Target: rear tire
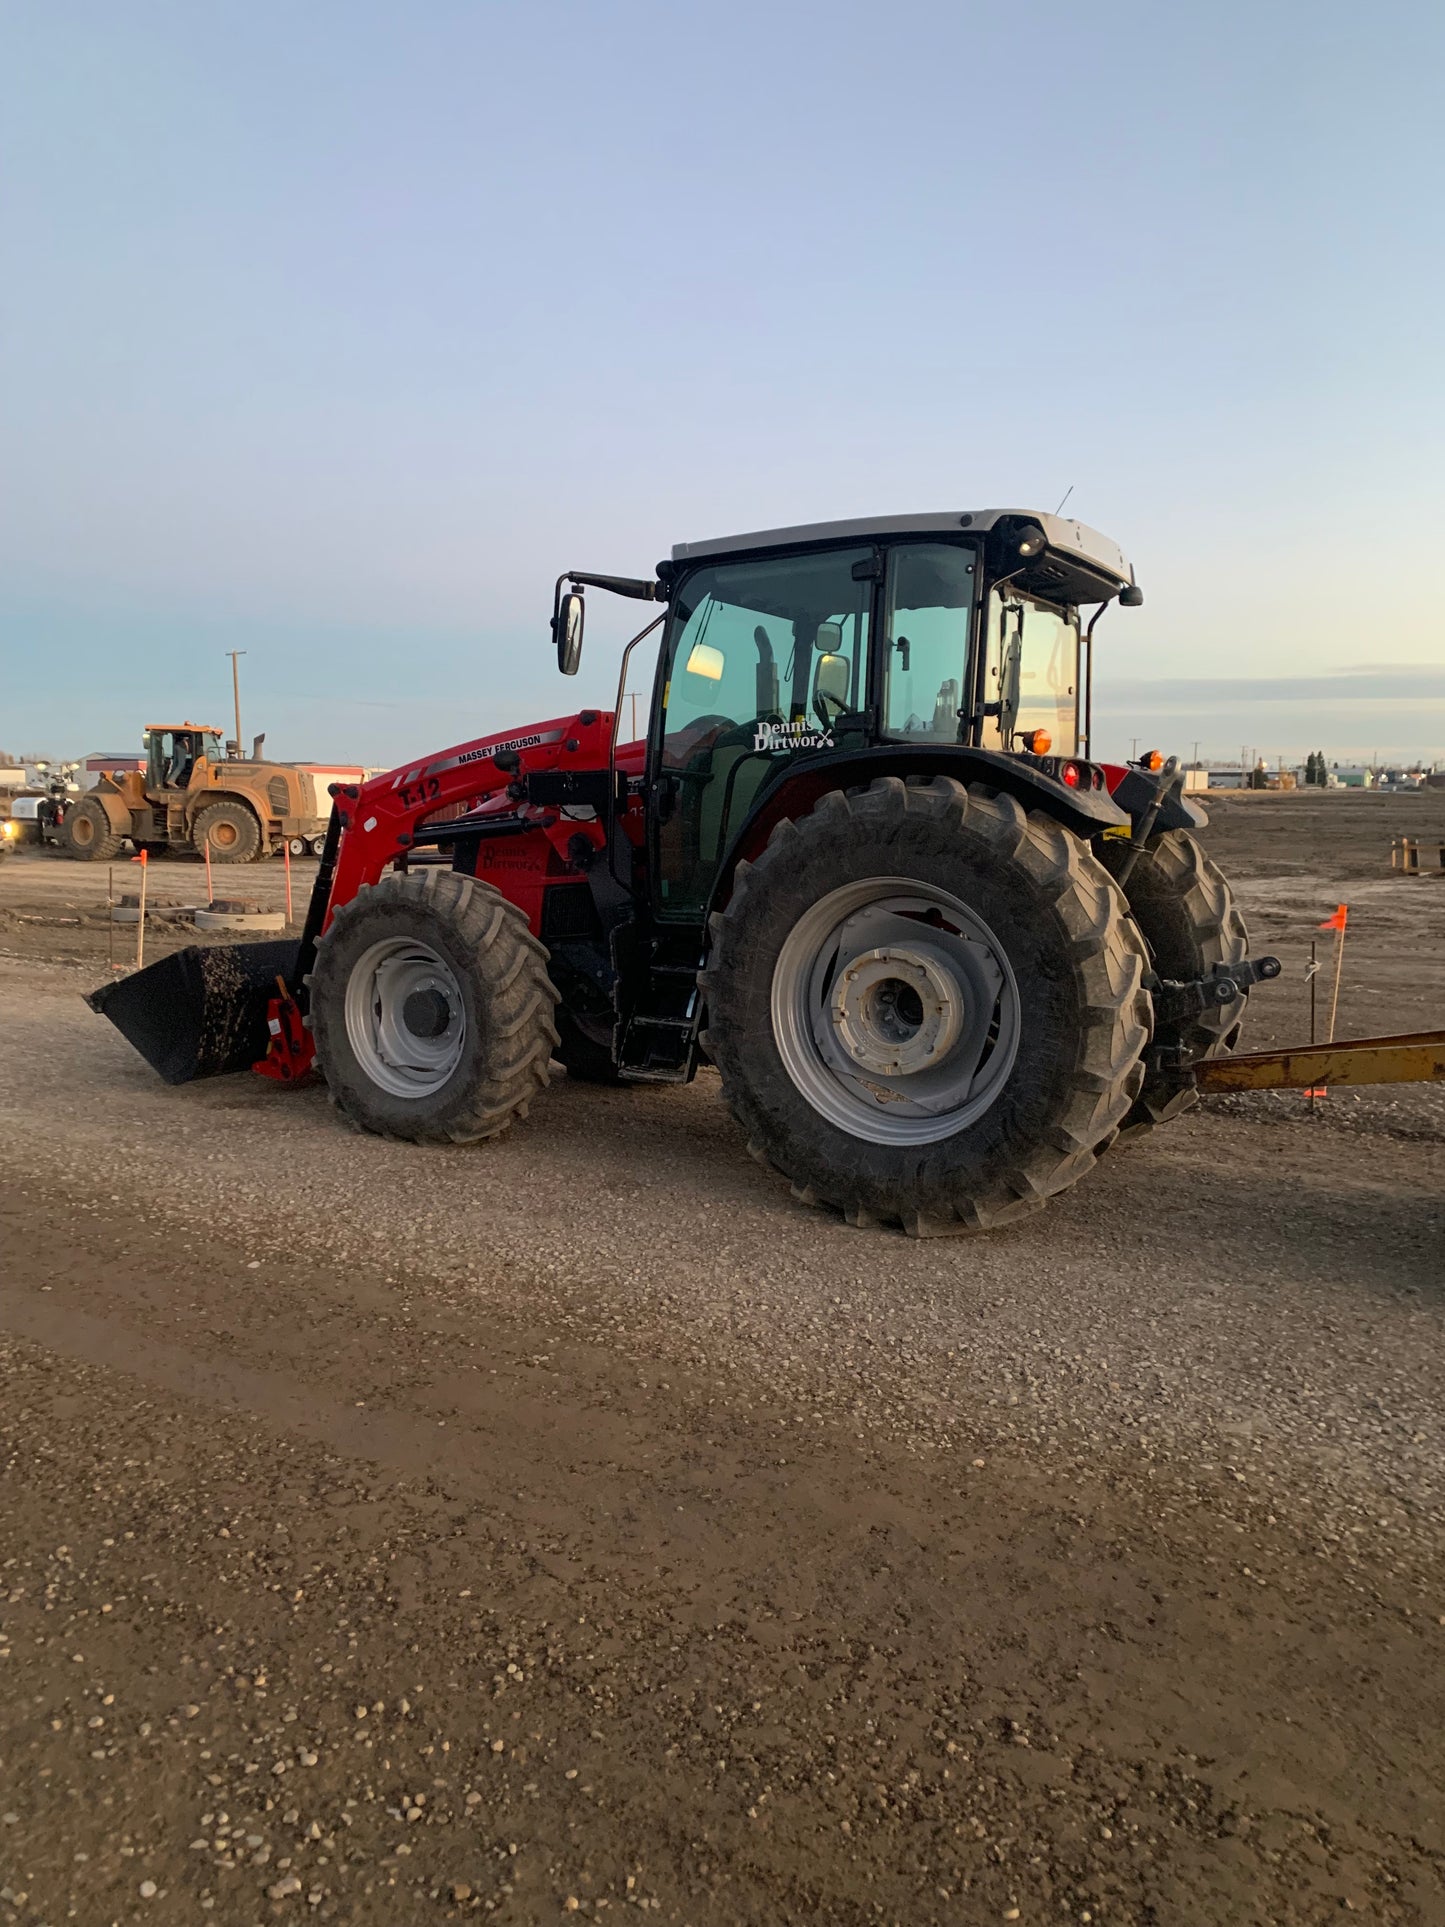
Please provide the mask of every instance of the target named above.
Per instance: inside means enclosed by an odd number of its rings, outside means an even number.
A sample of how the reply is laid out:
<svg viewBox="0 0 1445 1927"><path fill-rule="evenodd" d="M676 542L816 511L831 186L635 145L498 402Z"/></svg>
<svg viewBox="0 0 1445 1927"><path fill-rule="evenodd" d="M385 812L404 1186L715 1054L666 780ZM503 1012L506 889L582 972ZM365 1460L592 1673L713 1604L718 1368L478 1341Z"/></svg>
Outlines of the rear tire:
<svg viewBox="0 0 1445 1927"><path fill-rule="evenodd" d="M239 864L255 860L262 851L261 827L254 813L244 804L230 800L221 800L203 807L195 817L192 834L196 848L203 852L209 847L212 863Z"/></svg>
<svg viewBox="0 0 1445 1927"><path fill-rule="evenodd" d="M547 971L547 950L531 933L521 912L492 887L455 872L434 868L408 875L389 874L337 910L319 946L311 983L310 1016L319 1063L336 1102L361 1129L418 1142L466 1143L498 1135L527 1113L530 1101L549 1081L549 1060L559 1043L553 1012L558 998Z"/></svg>
<svg viewBox="0 0 1445 1927"><path fill-rule="evenodd" d="M110 861L119 853L125 840L124 836L113 829L109 816L102 803L95 797L81 797L68 810L62 832L62 846L66 855L78 860L95 861Z"/></svg>
<svg viewBox="0 0 1445 1927"><path fill-rule="evenodd" d="M1194 837L1182 829L1163 833L1142 853L1123 886L1132 917L1150 951L1155 972L1162 978L1183 981L1206 976L1216 964L1243 962L1249 951L1247 930L1227 880ZM1216 1006L1181 1023L1155 1026L1153 1045L1181 1049L1191 1062L1219 1056L1235 1050L1246 1007L1241 999L1227 1006ZM1123 1134L1129 1140L1195 1106L1198 1093L1175 1073L1150 1065L1139 1097L1127 1118ZM1102 864L1113 873L1120 868L1131 847L1122 839L1104 838L1100 846Z"/></svg>
<svg viewBox="0 0 1445 1927"><path fill-rule="evenodd" d="M1116 887L1080 841L1047 816L1025 812L1014 799L941 777L912 784L885 777L858 794L828 793L804 819L779 823L757 863L738 865L731 901L711 922L711 951L702 982L708 1010L704 1043L754 1155L786 1175L798 1200L835 1207L853 1224L895 1223L917 1236L1005 1226L1083 1177L1112 1140L1141 1087L1151 1011L1142 984L1145 956Z"/></svg>

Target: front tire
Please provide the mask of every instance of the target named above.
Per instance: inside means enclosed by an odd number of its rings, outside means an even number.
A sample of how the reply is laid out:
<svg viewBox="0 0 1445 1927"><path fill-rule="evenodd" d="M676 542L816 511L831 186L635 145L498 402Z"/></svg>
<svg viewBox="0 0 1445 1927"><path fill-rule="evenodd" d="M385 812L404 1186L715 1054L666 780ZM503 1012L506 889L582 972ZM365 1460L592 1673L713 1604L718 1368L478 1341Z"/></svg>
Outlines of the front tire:
<svg viewBox="0 0 1445 1927"><path fill-rule="evenodd" d="M124 836L114 830L104 805L95 797L81 797L67 812L62 832L62 843L66 854L74 859L99 862L112 860L122 848Z"/></svg>
<svg viewBox="0 0 1445 1927"><path fill-rule="evenodd" d="M373 1133L420 1142L466 1143L498 1135L527 1113L530 1101L549 1082L549 1060L559 1040L552 1014L558 998L547 972L547 953L517 908L488 885L450 871L431 868L411 875L389 874L338 909L318 948L311 984L310 1016L320 1065L335 1101L358 1126Z"/></svg>
<svg viewBox="0 0 1445 1927"><path fill-rule="evenodd" d="M757 863L739 865L730 902L711 922L711 951L702 982L708 1010L704 1045L722 1075L724 1093L755 1154L788 1177L799 1200L838 1208L851 1224L896 1223L915 1236L1003 1226L1029 1213L1082 1177L1112 1141L1140 1088L1151 1011L1142 984L1144 953L1115 886L1076 836L1012 799L942 777L912 784L885 777L858 794L827 793L809 817L779 823Z"/></svg>
<svg viewBox="0 0 1445 1927"><path fill-rule="evenodd" d="M229 800L220 800L203 808L195 818L192 835L197 850L203 852L208 848L213 864L240 864L255 860L261 852L262 843L261 826L251 809L244 804Z"/></svg>

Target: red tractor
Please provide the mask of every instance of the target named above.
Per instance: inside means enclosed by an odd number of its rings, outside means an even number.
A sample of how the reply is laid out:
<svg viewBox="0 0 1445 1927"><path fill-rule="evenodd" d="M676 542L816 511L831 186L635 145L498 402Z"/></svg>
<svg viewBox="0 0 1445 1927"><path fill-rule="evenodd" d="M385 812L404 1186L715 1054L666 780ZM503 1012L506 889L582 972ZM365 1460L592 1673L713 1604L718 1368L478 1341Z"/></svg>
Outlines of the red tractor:
<svg viewBox="0 0 1445 1927"><path fill-rule="evenodd" d="M659 605L624 655L617 704L474 740L359 785L337 786L325 851L301 941L182 951L92 997L169 1081L250 1067L287 1082L318 1068L341 1107L364 1129L412 1141L465 1142L503 1132L546 1085L555 1058L581 1079L684 1083L710 1061L754 1154L784 1174L796 1198L919 1235L1008 1223L1074 1183L1122 1132L1146 1129L1194 1101L1190 1065L1234 1046L1249 985L1279 966L1247 960L1246 932L1224 879L1191 835L1205 817L1185 796L1175 761L1108 767L1089 760L1092 636L1104 607L1143 601L1115 544L1074 521L1002 511L901 516L781 529L677 547L650 579L565 572L555 587L552 632L563 674L579 668L586 589ZM647 741L617 745L621 693L633 649L662 629Z"/></svg>

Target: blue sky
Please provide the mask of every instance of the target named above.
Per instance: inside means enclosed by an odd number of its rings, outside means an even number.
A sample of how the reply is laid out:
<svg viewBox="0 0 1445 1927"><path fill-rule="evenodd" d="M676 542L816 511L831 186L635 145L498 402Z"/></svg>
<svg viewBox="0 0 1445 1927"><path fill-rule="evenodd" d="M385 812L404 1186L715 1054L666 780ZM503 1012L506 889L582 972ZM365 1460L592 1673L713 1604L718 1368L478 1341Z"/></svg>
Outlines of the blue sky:
<svg viewBox="0 0 1445 1927"><path fill-rule="evenodd" d="M857 512L1058 502L1117 538L1136 563L1147 606L1109 614L1099 630L1101 748L1142 737L1176 749L1445 754L1445 632L1434 582L1444 508L1442 9L1421 4L1034 5L546 4L75 0L0 4L0 745L65 754L126 744L154 711L229 720L229 647L245 648L245 723L277 754L393 762L454 738L609 699L630 606L594 604L582 677L561 684L545 646L552 577L565 566L644 571L676 540Z"/></svg>

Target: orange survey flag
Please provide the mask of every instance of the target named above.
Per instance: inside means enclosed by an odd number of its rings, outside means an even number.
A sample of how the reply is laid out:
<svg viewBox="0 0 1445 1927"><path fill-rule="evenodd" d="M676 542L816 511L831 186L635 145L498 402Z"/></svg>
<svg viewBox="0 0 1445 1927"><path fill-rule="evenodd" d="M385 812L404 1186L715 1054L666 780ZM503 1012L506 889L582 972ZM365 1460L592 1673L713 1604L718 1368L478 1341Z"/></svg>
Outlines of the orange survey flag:
<svg viewBox="0 0 1445 1927"><path fill-rule="evenodd" d="M1348 912L1348 905L1341 903L1331 918L1321 923L1317 927L1322 930L1334 930L1343 931L1347 928Z"/></svg>

